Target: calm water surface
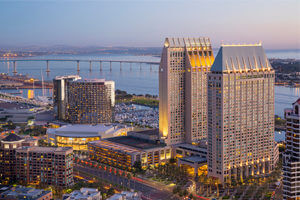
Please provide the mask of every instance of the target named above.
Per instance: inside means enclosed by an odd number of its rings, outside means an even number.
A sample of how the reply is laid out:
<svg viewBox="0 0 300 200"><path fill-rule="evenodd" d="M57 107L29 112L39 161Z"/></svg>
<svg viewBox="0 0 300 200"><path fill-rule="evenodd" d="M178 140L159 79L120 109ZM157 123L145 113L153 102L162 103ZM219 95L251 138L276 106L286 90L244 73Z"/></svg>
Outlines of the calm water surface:
<svg viewBox="0 0 300 200"><path fill-rule="evenodd" d="M140 71L140 64L132 64L132 69L130 69L130 64L122 63L122 70L120 70L120 63L112 63L112 72L109 68L109 63L103 63L103 69L101 73L100 68L100 63L93 63L92 68L92 72L89 72L89 63L83 61L80 65L80 75L84 78L104 78L107 80L112 80L116 82L116 88L127 91L128 93L141 94L147 94L158 95L158 65L152 65L152 71L149 65L143 64ZM46 69L46 62L18 62L17 69L18 73L25 74L36 78L41 79L41 74L43 74L45 80L52 80L55 76L64 75L77 74L76 70L77 66L76 62L50 62L49 66L51 71L48 77L45 71ZM150 56L120 55L56 55L36 57L34 58L57 59L87 59L120 60L143 61L154 61L159 62L161 58ZM285 108L291 107L291 103L297 100L300 96L300 88L293 88L281 86L275 86L275 115L283 116L284 107ZM267 51L267 55L270 57L291 58L298 58L299 51ZM13 67L7 63L0 62L0 72L12 74ZM41 89L36 89L35 95L42 95ZM53 90L46 90L46 95L51 95ZM23 96L27 96L27 90L23 90ZM16 92L12 90L8 92Z"/></svg>

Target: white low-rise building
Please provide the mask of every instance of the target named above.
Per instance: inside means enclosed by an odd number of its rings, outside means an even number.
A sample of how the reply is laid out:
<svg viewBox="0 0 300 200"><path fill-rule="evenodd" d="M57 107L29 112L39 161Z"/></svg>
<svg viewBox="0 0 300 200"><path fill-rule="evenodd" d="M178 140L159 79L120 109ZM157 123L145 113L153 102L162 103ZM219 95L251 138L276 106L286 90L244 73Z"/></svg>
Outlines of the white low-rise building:
<svg viewBox="0 0 300 200"><path fill-rule="evenodd" d="M107 199L108 200L139 200L143 199L141 197L141 193L137 192L122 191L121 193L114 194L114 195Z"/></svg>
<svg viewBox="0 0 300 200"><path fill-rule="evenodd" d="M63 196L63 200L101 200L102 198L100 191L97 190L99 189L91 188L81 188L80 190L76 190L69 194L64 194Z"/></svg>

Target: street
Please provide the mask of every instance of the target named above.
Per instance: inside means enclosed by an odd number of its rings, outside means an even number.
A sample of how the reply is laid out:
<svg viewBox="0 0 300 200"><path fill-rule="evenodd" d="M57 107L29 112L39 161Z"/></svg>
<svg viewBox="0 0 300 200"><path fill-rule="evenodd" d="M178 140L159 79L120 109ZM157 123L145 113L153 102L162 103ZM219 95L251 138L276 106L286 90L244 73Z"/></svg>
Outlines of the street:
<svg viewBox="0 0 300 200"><path fill-rule="evenodd" d="M161 190L158 188L154 188L150 186L141 180L134 177L132 179L128 180L128 178L118 175L113 174L115 173L109 173L106 171L89 167L83 166L77 164L75 165L74 166L74 170L75 169L82 172L90 174L104 180L106 180L112 183L124 186L128 188L133 189L139 191L143 193L144 199L162 200L171 199L169 200L174 200L179 199L171 193L167 191Z"/></svg>

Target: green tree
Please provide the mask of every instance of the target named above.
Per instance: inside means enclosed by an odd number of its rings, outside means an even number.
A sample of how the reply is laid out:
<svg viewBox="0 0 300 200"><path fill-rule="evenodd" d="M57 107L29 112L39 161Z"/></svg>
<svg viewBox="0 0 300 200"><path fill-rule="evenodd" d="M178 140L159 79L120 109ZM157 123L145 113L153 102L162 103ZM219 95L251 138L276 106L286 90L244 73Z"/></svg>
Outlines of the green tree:
<svg viewBox="0 0 300 200"><path fill-rule="evenodd" d="M217 197L219 197L219 186L221 183L221 182L219 178L216 178L215 180L214 178L214 182L217 188Z"/></svg>
<svg viewBox="0 0 300 200"><path fill-rule="evenodd" d="M111 187L110 187L107 192L107 195L110 196L114 194L115 192L113 188Z"/></svg>
<svg viewBox="0 0 300 200"><path fill-rule="evenodd" d="M141 161L135 161L134 166L133 164L133 168L134 168L136 172L142 172L142 168Z"/></svg>
<svg viewBox="0 0 300 200"><path fill-rule="evenodd" d="M129 179L129 181L132 177L131 173L127 173L127 179Z"/></svg>
<svg viewBox="0 0 300 200"><path fill-rule="evenodd" d="M188 191L185 189L183 192L183 196L187 196L188 195Z"/></svg>
<svg viewBox="0 0 300 200"><path fill-rule="evenodd" d="M16 125L10 120L6 123L8 124L2 127L6 128L10 130L14 130L16 127Z"/></svg>

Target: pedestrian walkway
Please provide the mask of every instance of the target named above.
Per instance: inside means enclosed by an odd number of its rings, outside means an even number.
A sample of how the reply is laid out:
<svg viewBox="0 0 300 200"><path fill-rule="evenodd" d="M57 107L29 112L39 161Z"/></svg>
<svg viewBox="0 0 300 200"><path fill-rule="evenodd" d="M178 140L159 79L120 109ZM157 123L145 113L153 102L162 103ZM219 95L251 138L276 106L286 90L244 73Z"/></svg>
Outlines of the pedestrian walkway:
<svg viewBox="0 0 300 200"><path fill-rule="evenodd" d="M249 184L243 192L239 199L240 200L242 200L247 191L250 187L250 186Z"/></svg>

